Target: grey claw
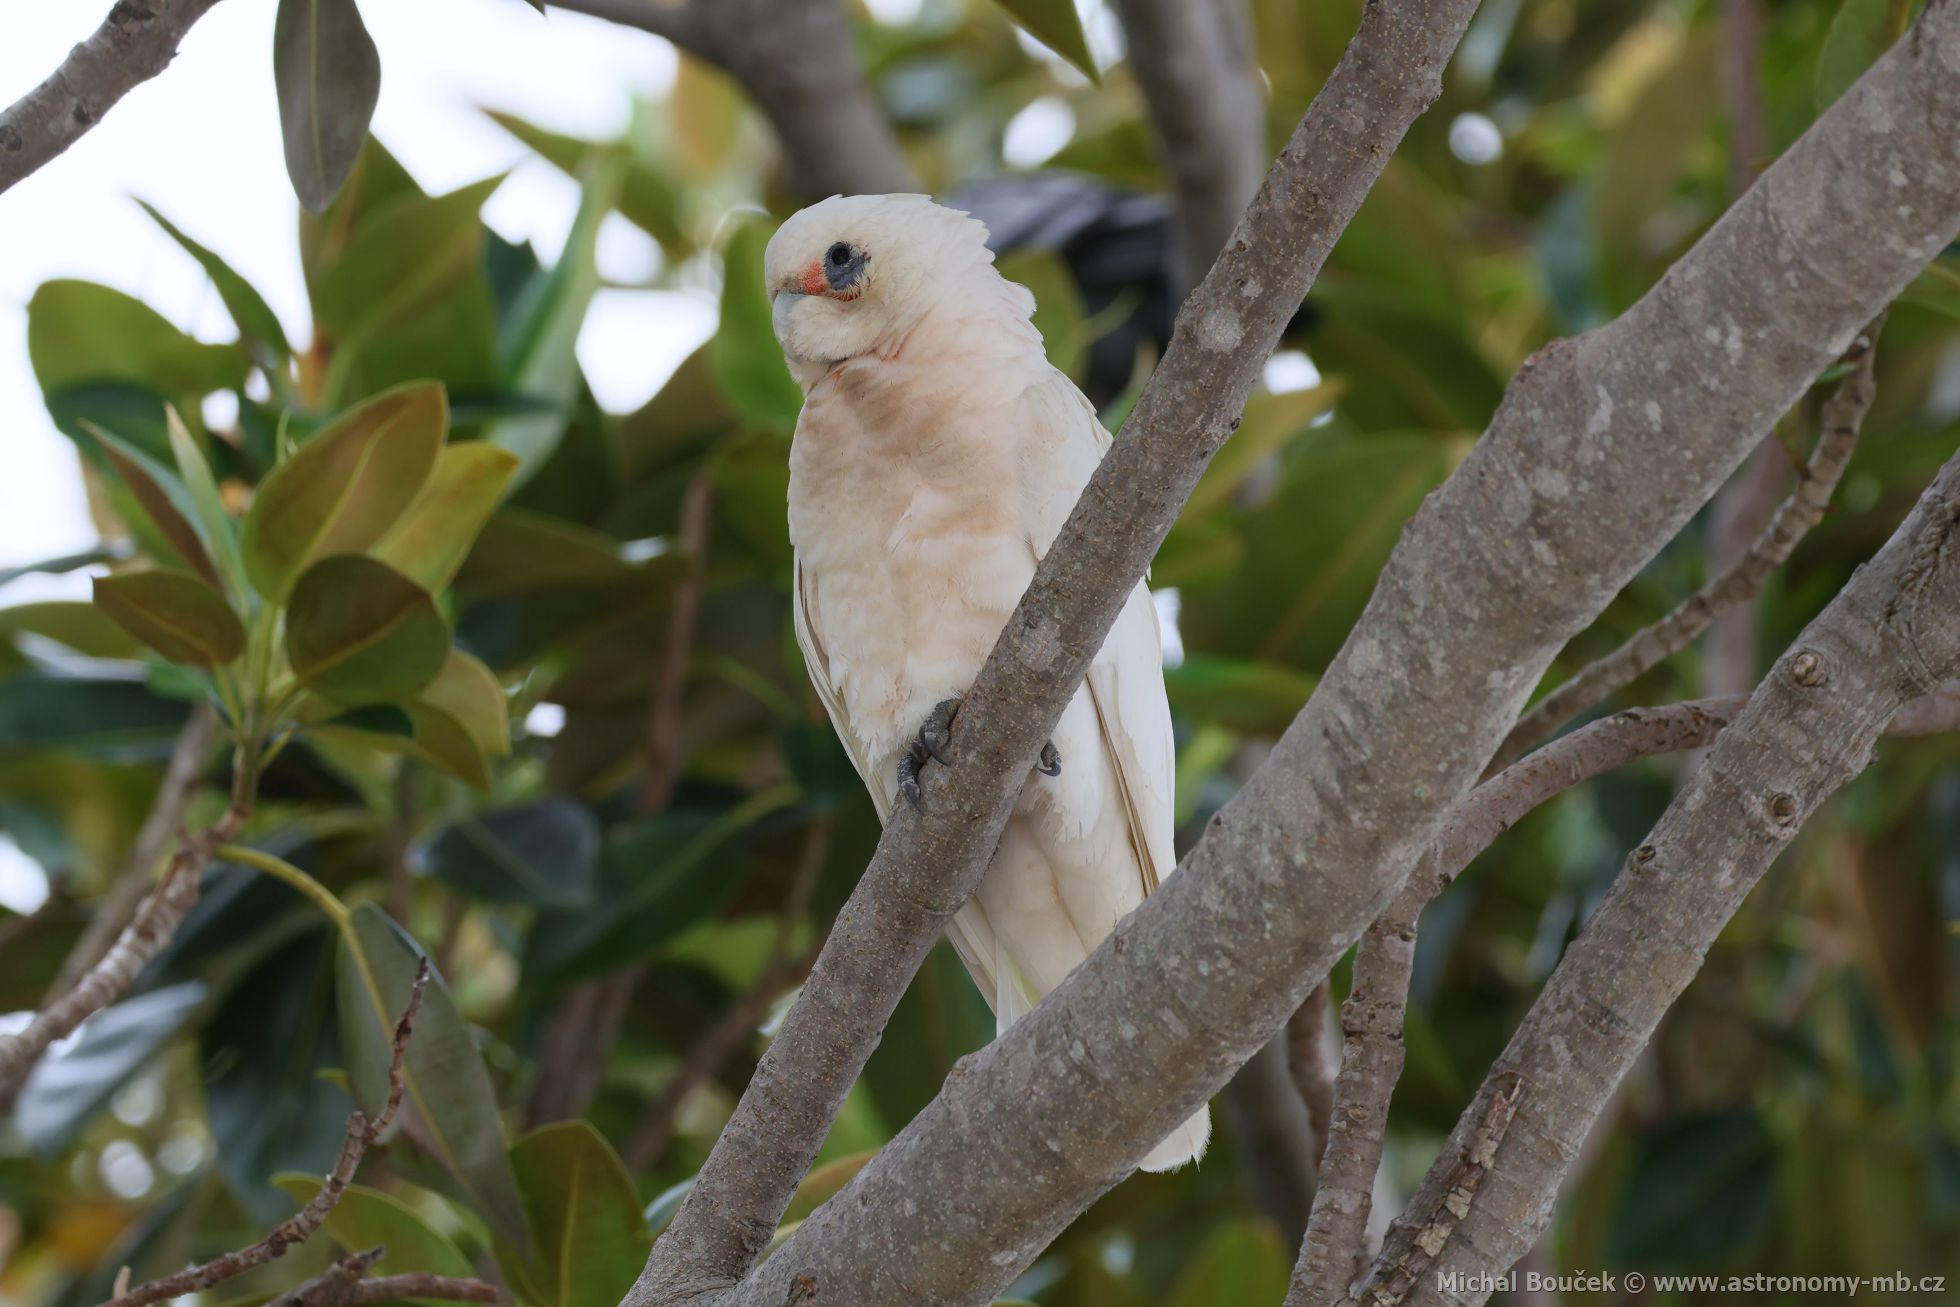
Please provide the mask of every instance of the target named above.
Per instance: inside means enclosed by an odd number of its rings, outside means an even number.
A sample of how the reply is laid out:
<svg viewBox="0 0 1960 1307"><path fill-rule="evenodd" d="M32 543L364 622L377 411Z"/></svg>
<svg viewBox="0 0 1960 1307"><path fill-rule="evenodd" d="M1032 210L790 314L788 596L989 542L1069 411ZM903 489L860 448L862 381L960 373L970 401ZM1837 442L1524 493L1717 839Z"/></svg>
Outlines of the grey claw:
<svg viewBox="0 0 1960 1307"><path fill-rule="evenodd" d="M1044 743L1039 755L1037 770L1045 776L1056 777L1061 773L1061 756L1051 740Z"/></svg>
<svg viewBox="0 0 1960 1307"><path fill-rule="evenodd" d="M923 745L916 743L900 755L897 766L898 790L915 810L923 811L922 793L918 780L919 773L928 755Z"/></svg>
<svg viewBox="0 0 1960 1307"><path fill-rule="evenodd" d="M955 761L946 753L951 744L951 727L962 702L957 698L949 698L938 703L918 731L917 740L927 755L944 766L953 766Z"/></svg>

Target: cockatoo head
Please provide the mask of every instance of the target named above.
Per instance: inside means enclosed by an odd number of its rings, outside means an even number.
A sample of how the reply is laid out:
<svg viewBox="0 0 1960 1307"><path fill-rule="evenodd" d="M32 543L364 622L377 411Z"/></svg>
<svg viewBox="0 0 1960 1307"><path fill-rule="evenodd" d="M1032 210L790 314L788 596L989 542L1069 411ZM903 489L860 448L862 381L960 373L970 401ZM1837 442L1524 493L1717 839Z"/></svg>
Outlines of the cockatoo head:
<svg viewBox="0 0 1960 1307"><path fill-rule="evenodd" d="M984 225L962 213L936 204L923 195L834 196L800 211L785 222L767 245L764 271L772 303L773 327L793 373L806 390L838 363L872 352L895 350L915 325L935 309L970 299L983 279L997 283Z"/></svg>

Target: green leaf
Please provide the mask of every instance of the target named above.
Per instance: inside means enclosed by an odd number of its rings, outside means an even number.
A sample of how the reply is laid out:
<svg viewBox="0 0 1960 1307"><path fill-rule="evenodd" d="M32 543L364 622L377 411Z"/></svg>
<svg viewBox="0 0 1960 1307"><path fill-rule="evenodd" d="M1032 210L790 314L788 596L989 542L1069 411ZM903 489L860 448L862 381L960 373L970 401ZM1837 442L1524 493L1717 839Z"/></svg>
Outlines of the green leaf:
<svg viewBox="0 0 1960 1307"><path fill-rule="evenodd" d="M109 287L79 280L54 280L39 285L28 305L28 350L33 369L44 393L52 394L89 382L127 382L143 386L168 399L195 396L242 385L250 362L237 345L212 345L196 341L141 301Z"/></svg>
<svg viewBox="0 0 1960 1307"><path fill-rule="evenodd" d="M530 1242L524 1207L506 1148L495 1092L468 1026L439 976L431 975L405 1059L403 1113L413 1137L423 1140L463 1187L476 1210L498 1236L521 1248ZM373 903L353 908L343 935L337 986L340 1028L353 1095L364 1111L377 1112L387 1098L392 1028L407 1002L422 952L412 939Z"/></svg>
<svg viewBox="0 0 1960 1307"><path fill-rule="evenodd" d="M274 69L288 172L301 203L313 213L323 212L340 189L360 153L378 97L381 71L378 53L353 0L280 0L274 28Z"/></svg>
<svg viewBox="0 0 1960 1307"><path fill-rule="evenodd" d="M638 159L627 160L617 207L623 217L648 233L664 247L671 249L685 245L679 192L659 170ZM548 130L505 112L485 110L487 116L549 163L575 179L586 175L588 167L601 155L616 150L615 146L581 139Z"/></svg>
<svg viewBox="0 0 1960 1307"><path fill-rule="evenodd" d="M435 709L455 721L475 748L486 755L501 756L510 752L508 701L501 684L487 666L468 653L452 648L440 672L418 695L417 705Z"/></svg>
<svg viewBox="0 0 1960 1307"><path fill-rule="evenodd" d="M338 555L321 560L303 573L293 591L287 614L286 648L295 674L308 687L340 703L403 702L414 698L442 669L450 649L448 628L427 592L383 563L358 555Z"/></svg>
<svg viewBox="0 0 1960 1307"><path fill-rule="evenodd" d="M381 1246L387 1250L370 1274L380 1276L420 1272L453 1277L473 1277L476 1269L450 1239L429 1225L416 1210L387 1192L354 1183L348 1186L323 1223L327 1234L346 1251L357 1252ZM318 1176L288 1172L274 1177L274 1184L303 1205L314 1197L322 1186Z"/></svg>
<svg viewBox="0 0 1960 1307"><path fill-rule="evenodd" d="M541 1127L527 1135L511 1149L511 1161L536 1240L538 1258L534 1261L501 1244L496 1249L500 1266L526 1302L536 1307L616 1307L642 1270L653 1240L631 1179L607 1141L585 1121L567 1121Z"/></svg>
<svg viewBox="0 0 1960 1307"><path fill-rule="evenodd" d="M1100 83L1099 73L1090 54L1085 33L1074 0L998 0L1001 6L1031 35L1069 62L1093 82Z"/></svg>
<svg viewBox="0 0 1960 1307"><path fill-rule="evenodd" d="M413 751L434 766L487 795L495 786L487 754L478 746L460 722L446 712L419 703L408 705L405 716L409 719Z"/></svg>
<svg viewBox="0 0 1960 1307"><path fill-rule="evenodd" d="M165 417L169 441L178 472L184 483L204 542L210 551L226 590L235 598L243 600L247 594L245 568L239 550L236 523L224 506L218 487L201 448L173 409L167 409Z"/></svg>
<svg viewBox="0 0 1960 1307"><path fill-rule="evenodd" d="M1292 1259L1277 1232L1266 1222L1240 1220L1228 1222L1214 1228L1175 1284L1163 1307L1215 1307L1219 1304L1279 1302L1287 1292Z"/></svg>
<svg viewBox="0 0 1960 1307"><path fill-rule="evenodd" d="M1842 0L1819 50L1814 86L1814 107L1819 114L1831 106L1902 35L1909 23L1913 6L1910 0Z"/></svg>
<svg viewBox="0 0 1960 1307"><path fill-rule="evenodd" d="M601 834L597 820L587 807L564 798L548 798L533 803L464 817L441 828L414 851L415 865L420 869L467 893L486 900L560 909L584 908L593 902Z"/></svg>
<svg viewBox="0 0 1960 1307"><path fill-rule="evenodd" d="M1726 1265L1758 1242L1769 1227L1777 1201L1779 1162L1776 1143L1760 1116L1748 1109L1679 1118L1640 1143L1607 1238L1608 1255L1616 1262L1659 1269L1697 1270Z"/></svg>
<svg viewBox="0 0 1960 1307"><path fill-rule="evenodd" d="M581 201L560 258L548 277L533 282L525 302L519 305L503 363L506 380L521 394L553 401L550 410L509 418L492 426L484 439L520 457L516 481L521 485L547 461L563 439L573 406L583 384L574 349L600 279L595 256L599 225L617 202L624 165L620 157L606 156L595 162L582 188Z"/></svg>
<svg viewBox="0 0 1960 1307"><path fill-rule="evenodd" d="M183 232L146 201L137 200L145 212L202 266L259 364L269 370L280 368L290 356L291 350L279 319L256 289L212 251Z"/></svg>
<svg viewBox="0 0 1960 1307"><path fill-rule="evenodd" d="M1276 735L1286 728L1311 696L1317 679L1292 668L1259 661L1191 654L1178 667L1165 669L1166 686L1174 709L1180 716L1225 726L1244 733Z"/></svg>
<svg viewBox="0 0 1960 1307"><path fill-rule="evenodd" d="M1091 342L1085 330L1085 307L1077 283L1060 256L1051 252L1024 249L1005 254L995 260L1000 275L1027 288L1036 300L1032 320L1043 339L1045 352L1052 366L1072 377L1081 377L1081 364Z"/></svg>
<svg viewBox="0 0 1960 1307"><path fill-rule="evenodd" d="M185 704L155 695L141 680L18 673L0 679L0 749L52 749L112 760L153 761L166 757L187 713Z"/></svg>
<svg viewBox="0 0 1960 1307"><path fill-rule="evenodd" d="M714 373L724 395L739 413L753 421L784 431L792 428L802 405L802 392L789 373L771 323L771 309L763 274L763 253L769 234L756 222L741 226L724 251L720 323L709 348Z"/></svg>
<svg viewBox="0 0 1960 1307"><path fill-rule="evenodd" d="M439 593L452 581L489 517L509 487L519 467L518 456L489 444L474 441L444 446L419 497L370 552L433 593Z"/></svg>
<svg viewBox="0 0 1960 1307"><path fill-rule="evenodd" d="M457 588L473 595L509 594L621 583L632 580L637 569L620 556L618 541L598 531L522 509L507 508L496 513L483 528L456 577Z"/></svg>
<svg viewBox="0 0 1960 1307"><path fill-rule="evenodd" d="M93 602L136 638L168 660L209 669L231 662L245 649L245 629L218 590L198 576L180 571L150 570L93 578Z"/></svg>
<svg viewBox="0 0 1960 1307"><path fill-rule="evenodd" d="M1331 409L1344 389L1339 382L1325 382L1311 388L1279 394L1260 391L1247 402L1238 431L1223 446L1206 469L1181 514L1182 521L1197 521L1226 506L1251 474L1310 427L1311 422Z"/></svg>
<svg viewBox="0 0 1960 1307"><path fill-rule="evenodd" d="M437 197L403 195L368 217L332 260L324 263L309 286L317 324L330 338L365 340L400 323L472 272L478 272L483 249L483 228L478 211L504 179L500 174Z"/></svg>
<svg viewBox="0 0 1960 1307"><path fill-rule="evenodd" d="M196 531L175 500L181 494L188 504L188 494L161 468L151 464L147 456L93 424L84 421L83 426L98 442L104 455L132 497L136 509L174 556L158 560L171 564L181 563L216 586L223 584Z"/></svg>
<svg viewBox="0 0 1960 1307"><path fill-rule="evenodd" d="M89 658L132 659L140 656L140 646L124 629L91 603L76 601L42 601L0 609L0 643L19 633L31 633L53 641Z"/></svg>
<svg viewBox="0 0 1960 1307"><path fill-rule="evenodd" d="M246 568L258 593L275 602L284 599L299 575L318 558L362 552L394 529L430 479L449 426L446 399L440 383L421 383L391 390L350 410L298 448L261 485L244 522L243 545Z"/></svg>

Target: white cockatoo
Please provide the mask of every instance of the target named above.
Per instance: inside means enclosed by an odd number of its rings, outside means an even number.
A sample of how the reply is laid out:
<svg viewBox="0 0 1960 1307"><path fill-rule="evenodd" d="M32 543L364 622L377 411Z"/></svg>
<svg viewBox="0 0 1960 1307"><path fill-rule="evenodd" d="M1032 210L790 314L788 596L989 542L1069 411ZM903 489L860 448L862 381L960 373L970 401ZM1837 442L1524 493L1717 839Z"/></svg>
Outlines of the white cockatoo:
<svg viewBox="0 0 1960 1307"><path fill-rule="evenodd" d="M956 701L973 680L1111 440L1086 398L1045 356L1029 292L994 270L983 224L917 195L833 197L793 215L770 240L764 261L776 335L806 398L790 453L789 530L795 553L794 627L811 679L884 819L901 794L918 803L917 773L930 757L943 761ZM1173 868L1174 746L1153 600L1138 583L1029 777L984 880L950 926L951 939L1004 1029L1056 987ZM1210 1134L1202 1108L1148 1155L1144 1167L1161 1171L1200 1157Z"/></svg>

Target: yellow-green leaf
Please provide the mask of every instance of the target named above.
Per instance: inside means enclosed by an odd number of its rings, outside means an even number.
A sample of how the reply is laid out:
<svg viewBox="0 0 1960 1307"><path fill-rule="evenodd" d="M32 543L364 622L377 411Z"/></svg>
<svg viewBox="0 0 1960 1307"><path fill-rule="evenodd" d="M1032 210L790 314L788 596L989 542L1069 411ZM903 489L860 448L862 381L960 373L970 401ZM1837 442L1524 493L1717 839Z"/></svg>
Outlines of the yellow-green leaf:
<svg viewBox="0 0 1960 1307"><path fill-rule="evenodd" d="M321 560L306 571L294 586L287 616L287 652L294 671L304 685L340 703L404 702L412 699L441 671L449 652L449 631L428 593L383 563L358 555L338 555Z"/></svg>
<svg viewBox="0 0 1960 1307"><path fill-rule="evenodd" d="M450 1239L432 1227L417 1211L391 1194L359 1184L350 1185L324 1222L328 1235L346 1251L357 1252L376 1247L385 1247L384 1256L371 1272L376 1277L418 1272L455 1277L474 1277L474 1267ZM303 1204L312 1199L322 1185L317 1176L284 1172L274 1178L274 1184Z"/></svg>
<svg viewBox="0 0 1960 1307"><path fill-rule="evenodd" d="M802 404L802 392L789 373L771 323L771 309L763 274L763 255L768 233L755 222L740 227L724 251L721 314L717 331L709 346L710 361L724 395L739 413L753 421L784 431L793 426Z"/></svg>
<svg viewBox="0 0 1960 1307"><path fill-rule="evenodd" d="M94 603L138 640L173 662L208 668L228 663L244 649L245 629L217 589L200 577L187 572L151 570L94 578Z"/></svg>
<svg viewBox="0 0 1960 1307"><path fill-rule="evenodd" d="M537 1256L535 1262L500 1244L497 1249L499 1264L525 1301L535 1307L615 1307L637 1278L653 1241L630 1177L607 1141L586 1122L574 1120L544 1126L525 1136L512 1148L510 1158L534 1236Z"/></svg>
<svg viewBox="0 0 1960 1307"><path fill-rule="evenodd" d="M784 1214L783 1224L805 1220L850 1182L877 1153L871 1150L836 1159L812 1170L800 1184Z"/></svg>
<svg viewBox="0 0 1960 1307"><path fill-rule="evenodd" d="M151 468L145 456L92 423L85 421L81 424L99 443L105 456L133 499L136 507L176 557L162 560L173 565L179 561L217 587L222 582L195 529L173 501L161 478L159 469Z"/></svg>
<svg viewBox="0 0 1960 1307"><path fill-rule="evenodd" d="M489 668L472 655L452 648L438 675L419 693L418 704L441 712L458 724L476 749L487 755L500 756L510 751L508 702L502 686Z"/></svg>
<svg viewBox="0 0 1960 1307"><path fill-rule="evenodd" d="M485 523L511 482L520 461L515 454L478 441L443 447L423 492L371 553L433 593L439 593L452 580Z"/></svg>
<svg viewBox="0 0 1960 1307"><path fill-rule="evenodd" d="M999 0L1000 5L1031 35L1062 57L1093 81L1100 82L1100 77L1089 51L1086 37L1074 0Z"/></svg>
<svg viewBox="0 0 1960 1307"><path fill-rule="evenodd" d="M305 443L262 483L245 520L242 540L246 570L259 593L276 602L284 599L301 573L318 558L364 550L391 530L428 482L448 429L447 401L440 383L415 383L388 391L349 411Z"/></svg>

